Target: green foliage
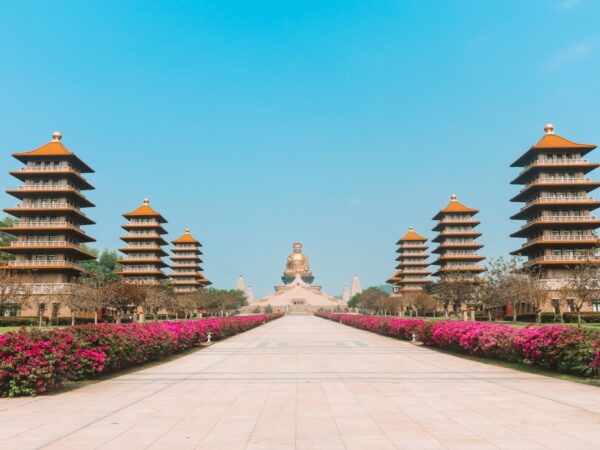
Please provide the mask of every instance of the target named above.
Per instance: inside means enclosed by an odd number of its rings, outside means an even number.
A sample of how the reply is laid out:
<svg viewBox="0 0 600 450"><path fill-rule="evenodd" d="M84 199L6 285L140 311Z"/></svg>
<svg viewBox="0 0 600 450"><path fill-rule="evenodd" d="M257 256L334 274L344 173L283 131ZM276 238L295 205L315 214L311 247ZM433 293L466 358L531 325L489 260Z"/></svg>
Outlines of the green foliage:
<svg viewBox="0 0 600 450"><path fill-rule="evenodd" d="M88 278L88 284L100 286L108 282L117 280L118 276L114 274L115 265L116 267L117 256L116 252L105 249L97 258L97 259L85 261L81 263L87 273L85 277ZM85 247L88 252L98 255L97 250Z"/></svg>
<svg viewBox="0 0 600 450"><path fill-rule="evenodd" d="M270 314L273 313L273 309L271 305L269 303L265 308L265 312L266 314Z"/></svg>
<svg viewBox="0 0 600 450"><path fill-rule="evenodd" d="M224 290L213 288L208 288L197 296L197 300L198 308L208 312L211 316L220 315L237 311L240 307L248 305L247 299L244 293L234 289L228 290Z"/></svg>
<svg viewBox="0 0 600 450"><path fill-rule="evenodd" d="M389 312L393 309L397 309L397 305L392 304L390 295L377 287L370 287L354 297L349 301L349 305L354 304L359 308L374 313L385 313Z"/></svg>
<svg viewBox="0 0 600 450"><path fill-rule="evenodd" d="M354 308L358 307L359 299L355 294L348 302L348 307L353 308Z"/></svg>
<svg viewBox="0 0 600 450"><path fill-rule="evenodd" d="M11 242L16 238L4 232L0 232L0 246L9 246ZM14 225L15 220L12 218L7 216L0 220L0 227L10 227ZM14 259L14 256L8 253L4 252L0 252L0 265L4 265L8 261Z"/></svg>

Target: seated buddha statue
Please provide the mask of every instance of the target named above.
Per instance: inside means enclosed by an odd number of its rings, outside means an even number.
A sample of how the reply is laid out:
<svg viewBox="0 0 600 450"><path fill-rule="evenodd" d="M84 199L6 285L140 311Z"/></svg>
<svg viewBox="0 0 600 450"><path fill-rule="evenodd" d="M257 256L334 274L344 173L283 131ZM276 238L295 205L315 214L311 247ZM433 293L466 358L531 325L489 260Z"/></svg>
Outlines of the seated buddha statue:
<svg viewBox="0 0 600 450"><path fill-rule="evenodd" d="M293 280L298 275L306 282L311 283L313 279L310 269L307 256L302 253L302 244L297 242L293 246L293 253L287 257L287 263L283 279L286 284Z"/></svg>

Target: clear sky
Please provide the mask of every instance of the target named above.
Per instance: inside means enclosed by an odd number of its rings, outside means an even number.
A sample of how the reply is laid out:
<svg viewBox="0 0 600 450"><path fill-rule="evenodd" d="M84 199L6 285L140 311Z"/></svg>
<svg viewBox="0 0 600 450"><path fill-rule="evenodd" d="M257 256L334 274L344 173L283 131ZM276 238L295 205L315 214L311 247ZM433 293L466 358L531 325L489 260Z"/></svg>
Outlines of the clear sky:
<svg viewBox="0 0 600 450"><path fill-rule="evenodd" d="M99 224L87 228L100 248L119 248L123 213L139 206L145 196L168 220L169 239L178 237L187 226L205 245L205 273L219 287L232 287L241 273L259 296L268 294L280 276L294 240L302 241L318 282L331 294L340 294L354 272L360 274L364 286L382 284L394 272L395 244L410 224L427 237L433 237L431 217L456 193L467 206L479 208L484 256L501 256L521 244L507 236L520 225L508 217L520 207L508 201L517 188L508 184L518 171L508 164L543 135L543 124L552 121L558 134L581 143L600 143L600 2L588 0L524 1L260 1L70 1L0 2L0 190L19 184L6 172L19 166L10 153L30 150L50 140L52 130L61 130L64 144L97 170L89 179L98 188L88 194L97 207L88 212ZM17 200L0 193L0 206L9 207Z"/></svg>

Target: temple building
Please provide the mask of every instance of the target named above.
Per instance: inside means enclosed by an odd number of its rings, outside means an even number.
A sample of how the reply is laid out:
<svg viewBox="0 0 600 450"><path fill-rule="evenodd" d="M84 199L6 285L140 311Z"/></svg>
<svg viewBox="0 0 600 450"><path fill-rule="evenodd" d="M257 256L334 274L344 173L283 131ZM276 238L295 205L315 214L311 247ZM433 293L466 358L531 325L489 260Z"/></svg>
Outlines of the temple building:
<svg viewBox="0 0 600 450"><path fill-rule="evenodd" d="M275 287L275 291L272 295L264 297L240 309L244 312L256 312L271 309L275 312L282 312L288 314L308 314L314 311L342 311L348 306L338 299L323 292L321 286L313 284L314 276L310 268L307 257L302 251L302 244L297 242L293 244L293 253L288 256L286 265L282 278L283 284Z"/></svg>
<svg viewBox="0 0 600 450"><path fill-rule="evenodd" d="M124 281L128 283L153 286L157 285L167 277L162 269L168 265L161 258L167 254L162 247L168 243L161 237L168 232L161 225L168 222L150 206L149 200L145 198L143 205L131 212L122 214L129 222L121 227L126 230L127 234L121 238L127 245L119 250L127 256L117 261L123 267L117 274L121 276Z"/></svg>
<svg viewBox="0 0 600 450"><path fill-rule="evenodd" d="M482 235L474 229L481 223L473 218L480 211L467 207L459 202L456 195L452 195L451 200L447 207L438 212L432 219L439 222L432 230L439 233L433 240L439 246L432 252L440 255L433 264L441 267L433 275L442 277L446 275L474 276L486 270L479 265L485 258L477 253L478 249L484 247L475 240Z"/></svg>
<svg viewBox="0 0 600 450"><path fill-rule="evenodd" d="M523 267L539 270L551 290L560 288L561 281L569 276L569 272L574 265L584 262L600 263L596 250L600 242L594 232L600 225L600 221L590 213L600 206L599 202L589 195L600 183L593 181L587 175L600 165L589 161L583 157L596 148L596 145L575 143L555 134L553 124L547 124L544 129L545 134L539 142L532 146L510 166L523 168L512 184L524 186L510 201L524 203L520 210L510 219L526 221L519 230L510 236L527 240L511 254L527 257Z"/></svg>
<svg viewBox="0 0 600 450"><path fill-rule="evenodd" d="M34 302L42 304L49 303L52 309L44 314L56 317L59 312L61 296L69 295L71 285L84 271L79 262L94 259L94 255L81 244L95 241L80 226L95 224L81 209L95 206L84 196L83 191L95 189L82 175L95 172L91 168L65 147L61 142L62 136L59 132L55 132L50 142L32 151L12 155L25 165L19 171L10 171L11 175L23 182L18 188L6 191L20 201L14 208L5 208L5 212L18 218L12 227L0 228L0 230L14 236L15 240L7 247L0 247L0 250L13 255L15 259L8 261L8 266L1 268L23 272L25 280L33 282L32 292L37 295L55 296L48 301ZM18 311L9 311L8 314L18 314Z"/></svg>
<svg viewBox="0 0 600 450"><path fill-rule="evenodd" d="M180 237L172 241L173 246L171 250L174 255L170 258L173 262L170 268L174 271L170 274L172 284L177 294L183 294L193 292L206 286L212 284L202 274L201 261L200 256L202 253L200 249L202 244L190 234L190 230L186 229L184 234Z"/></svg>
<svg viewBox="0 0 600 450"><path fill-rule="evenodd" d="M427 239L414 231L413 227L409 227L408 233L397 242L399 256L395 259L399 262L396 274L386 282L393 285L393 294L398 294L421 291L425 285L432 281L427 277L432 273L426 269L429 265L427 260L429 256L427 253L428 247L426 244Z"/></svg>

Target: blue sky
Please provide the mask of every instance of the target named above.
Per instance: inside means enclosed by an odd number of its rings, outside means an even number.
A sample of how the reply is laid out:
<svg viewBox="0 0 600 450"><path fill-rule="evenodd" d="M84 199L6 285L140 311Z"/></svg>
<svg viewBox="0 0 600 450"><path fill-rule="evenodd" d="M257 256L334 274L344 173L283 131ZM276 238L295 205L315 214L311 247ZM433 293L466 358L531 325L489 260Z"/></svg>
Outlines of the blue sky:
<svg viewBox="0 0 600 450"><path fill-rule="evenodd" d="M303 241L317 279L327 292L338 295L356 272L365 285L380 285L394 272L395 243L410 224L427 237L433 237L431 217L456 193L466 205L480 209L483 254L490 257L506 254L521 243L507 236L520 225L508 218L519 206L508 201L517 188L508 184L517 172L508 165L543 134L543 124L553 122L559 135L584 143L600 143L599 27L600 3L588 0L526 1L237 1L65 1L1 2L0 7L0 190L19 184L6 173L19 165L9 154L32 149L48 141L54 129L63 132L63 143L98 171L89 180L98 188L88 195L98 206L88 213L99 223L88 228L100 248L119 248L123 213L140 205L145 196L168 220L169 239L177 237L188 226L205 245L205 272L217 287L232 287L241 273L259 296L268 294L278 280L294 240ZM10 207L16 200L0 193L0 207Z"/></svg>

